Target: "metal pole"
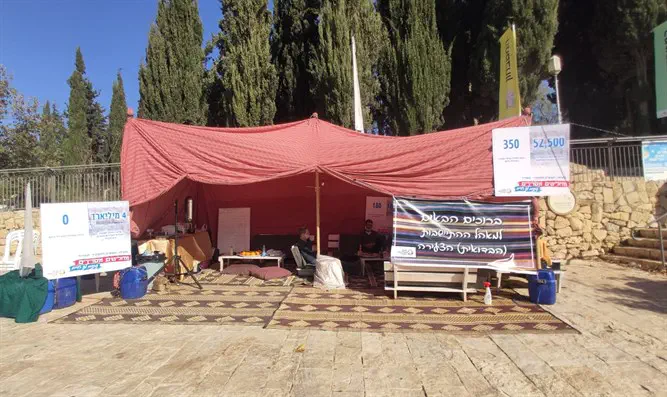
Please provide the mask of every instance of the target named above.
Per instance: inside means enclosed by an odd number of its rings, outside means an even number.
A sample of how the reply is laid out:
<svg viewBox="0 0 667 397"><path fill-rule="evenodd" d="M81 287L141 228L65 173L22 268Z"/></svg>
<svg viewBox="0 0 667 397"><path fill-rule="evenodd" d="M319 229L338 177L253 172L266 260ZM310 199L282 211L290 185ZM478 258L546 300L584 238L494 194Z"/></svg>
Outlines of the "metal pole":
<svg viewBox="0 0 667 397"><path fill-rule="evenodd" d="M321 252L320 239L320 184L319 171L315 171L315 181L316 203L316 239L317 255L319 256Z"/></svg>
<svg viewBox="0 0 667 397"><path fill-rule="evenodd" d="M554 75L555 83L556 97L557 101L557 105L558 123L561 124L563 123L562 118L561 108L560 101L559 86L558 81L557 74Z"/></svg>
<svg viewBox="0 0 667 397"><path fill-rule="evenodd" d="M663 241L662 228L661 221L662 220L658 221L658 227L659 237L661 252L661 257L663 270L665 270L665 265L666 267L665 260L665 255Z"/></svg>

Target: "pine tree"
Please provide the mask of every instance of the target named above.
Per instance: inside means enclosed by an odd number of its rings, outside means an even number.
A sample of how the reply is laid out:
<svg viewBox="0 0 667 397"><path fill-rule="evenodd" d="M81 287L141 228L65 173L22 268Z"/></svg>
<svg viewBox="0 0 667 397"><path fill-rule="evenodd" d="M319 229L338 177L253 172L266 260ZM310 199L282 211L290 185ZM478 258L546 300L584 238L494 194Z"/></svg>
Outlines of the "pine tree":
<svg viewBox="0 0 667 397"><path fill-rule="evenodd" d="M267 8L267 0L220 0L223 18L220 22L220 39L217 44L220 54L220 59L217 63L219 79L224 90L218 111L219 117L226 126L243 127L272 124L276 111L276 93L278 81L275 67L271 62L270 42L271 24L271 15Z"/></svg>
<svg viewBox="0 0 667 397"><path fill-rule="evenodd" d="M63 141L66 136L66 131L63 119L57 109L55 104L51 104L47 101L44 106L42 112L39 122L39 144L41 151L41 165L50 167L59 166L63 164L63 156L62 147Z"/></svg>
<svg viewBox="0 0 667 397"><path fill-rule="evenodd" d="M388 29L391 45L386 47L380 73L382 85L382 95L390 131L403 135L431 132L442 125L442 112L449 102L450 78L450 54L446 51L438 33L434 0L379 0L378 5Z"/></svg>
<svg viewBox="0 0 667 397"><path fill-rule="evenodd" d="M380 109L378 98L380 87L378 75L378 67L381 53L387 44L387 34L379 14L375 9L373 0L324 0L318 26L319 45L311 62L310 69L314 84L312 89L320 116L337 124L352 128L354 123L351 35L355 35L357 63L365 130L370 130L375 120L370 116L377 114Z"/></svg>
<svg viewBox="0 0 667 397"><path fill-rule="evenodd" d="M88 119L89 104L88 99L88 86L87 81L84 76L85 71L85 67L80 49L78 47L76 53L75 69L68 80L70 88L70 93L67 111L68 123L68 132L66 137L63 142L63 157L65 165L71 165L88 164L92 161L91 144L92 140L88 128L89 124Z"/></svg>
<svg viewBox="0 0 667 397"><path fill-rule="evenodd" d="M203 30L196 0L158 0L158 11L155 23L151 26L145 60L140 67L139 76L140 99L139 104L139 117L161 121L201 125L206 122L206 107L204 95L204 52L202 48Z"/></svg>
<svg viewBox="0 0 667 397"><path fill-rule="evenodd" d="M125 124L127 119L126 115L127 107L122 77L120 71L118 71L116 81L113 83L111 103L109 117L109 136L110 155L109 162L120 162L120 153L122 145L122 137Z"/></svg>
<svg viewBox="0 0 667 397"><path fill-rule="evenodd" d="M317 20L322 0L275 0L274 5L274 25L272 35L272 59L278 73L278 89L276 97L277 112L275 118L276 122L284 122L307 118L315 110L311 92L312 78L308 71L309 61L312 57L318 44Z"/></svg>
<svg viewBox="0 0 667 397"><path fill-rule="evenodd" d="M12 124L8 130L7 141L11 168L27 168L39 166L41 156L38 141L38 127L39 123L38 104L37 100L33 98L26 99L22 94L17 93L12 100Z"/></svg>

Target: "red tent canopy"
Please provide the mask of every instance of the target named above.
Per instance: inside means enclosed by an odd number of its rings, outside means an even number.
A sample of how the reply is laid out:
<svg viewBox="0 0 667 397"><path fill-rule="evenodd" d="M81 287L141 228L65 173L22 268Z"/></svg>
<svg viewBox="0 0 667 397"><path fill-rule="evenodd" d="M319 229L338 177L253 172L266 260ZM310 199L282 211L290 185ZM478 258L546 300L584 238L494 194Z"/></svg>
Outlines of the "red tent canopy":
<svg viewBox="0 0 667 397"><path fill-rule="evenodd" d="M196 218L198 224L216 225L217 209L256 201L257 210L267 216L274 212L271 221L255 221L257 211L253 205L252 232L280 232L284 229L309 223L312 219L296 219L293 211L314 213L314 172L320 172L324 181L322 215L324 224L328 216L340 219L351 205L365 209L365 195L390 195L442 199L489 196L493 194L492 129L529 125L529 118L517 117L493 123L448 131L408 137L390 137L361 134L315 118L281 125L251 128L214 128L173 124L130 118L125 127L121 160L122 196L129 201L133 212L133 234L138 235L146 229L172 223L169 210L173 199L193 196L199 207ZM341 232L352 222L364 222L357 208L355 218L331 229ZM357 223L355 231L363 226Z"/></svg>

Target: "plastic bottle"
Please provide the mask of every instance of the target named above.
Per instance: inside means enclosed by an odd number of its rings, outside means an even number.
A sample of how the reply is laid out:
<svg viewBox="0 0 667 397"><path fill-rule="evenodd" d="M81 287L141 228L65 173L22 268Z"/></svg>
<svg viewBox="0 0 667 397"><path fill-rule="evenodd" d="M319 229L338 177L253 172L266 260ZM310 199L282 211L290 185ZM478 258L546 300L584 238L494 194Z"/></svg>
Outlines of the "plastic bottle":
<svg viewBox="0 0 667 397"><path fill-rule="evenodd" d="M484 299L484 304L487 305L492 305L492 296L490 288L490 282L484 282L484 286L486 290L485 292Z"/></svg>
<svg viewBox="0 0 667 397"><path fill-rule="evenodd" d="M267 255L266 249L264 244L262 247L262 257L266 257Z"/></svg>
<svg viewBox="0 0 667 397"><path fill-rule="evenodd" d="M229 254L231 256L235 255L234 254L234 251L233 246L230 245Z"/></svg>

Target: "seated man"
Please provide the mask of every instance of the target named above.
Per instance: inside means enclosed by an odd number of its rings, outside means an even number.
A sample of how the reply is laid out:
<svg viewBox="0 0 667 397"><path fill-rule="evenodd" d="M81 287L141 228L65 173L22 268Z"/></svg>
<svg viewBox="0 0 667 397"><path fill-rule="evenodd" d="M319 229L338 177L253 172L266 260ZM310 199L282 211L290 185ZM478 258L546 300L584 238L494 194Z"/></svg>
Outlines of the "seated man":
<svg viewBox="0 0 667 397"><path fill-rule="evenodd" d="M365 227L364 231L361 236L361 241L359 249L359 256L377 256L381 253L383 246L384 240L383 236L376 232L373 228L373 221L369 218L365 223Z"/></svg>
<svg viewBox="0 0 667 397"><path fill-rule="evenodd" d="M307 264L311 265L315 265L317 256L315 252L312 250L313 240L310 234L308 228L302 226L299 230L299 239L295 245L297 246L303 258Z"/></svg>

